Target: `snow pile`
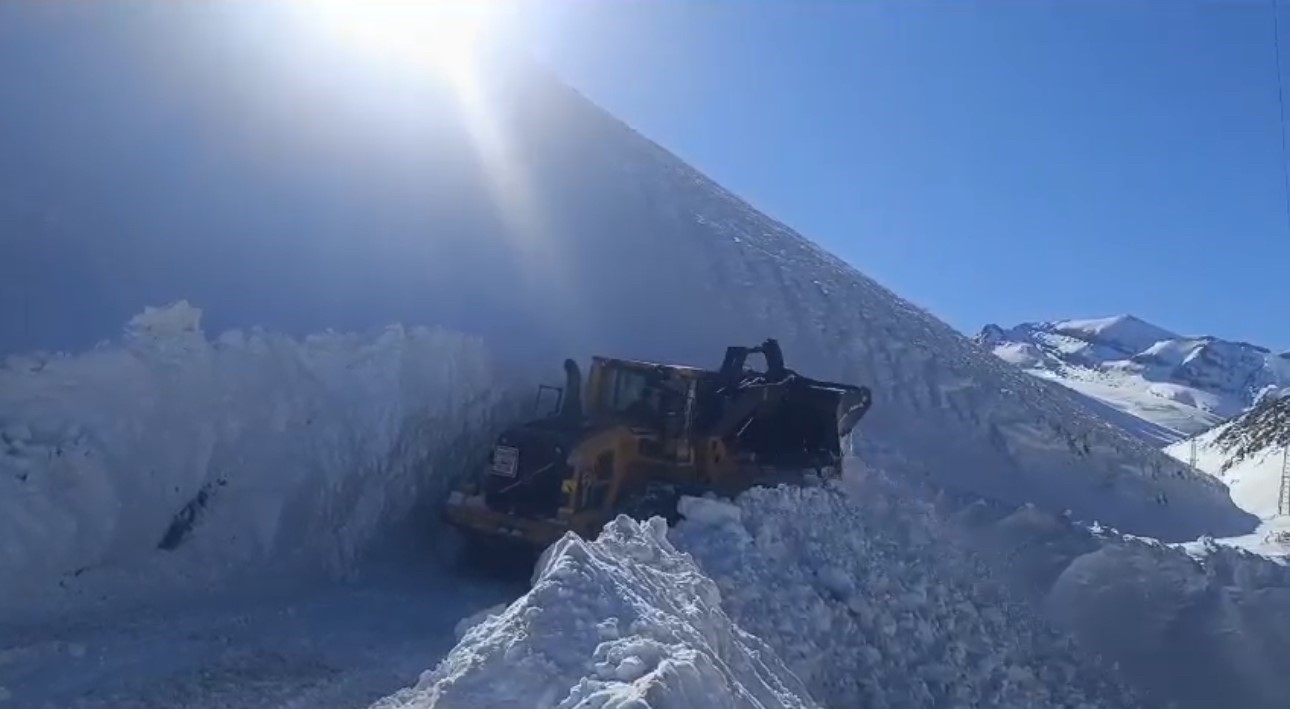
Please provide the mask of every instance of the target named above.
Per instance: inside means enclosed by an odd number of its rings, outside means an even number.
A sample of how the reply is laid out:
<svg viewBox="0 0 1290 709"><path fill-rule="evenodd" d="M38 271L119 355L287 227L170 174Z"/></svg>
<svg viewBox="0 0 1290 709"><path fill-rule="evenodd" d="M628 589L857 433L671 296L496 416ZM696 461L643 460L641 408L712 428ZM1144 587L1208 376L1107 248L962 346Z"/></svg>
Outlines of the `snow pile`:
<svg viewBox="0 0 1290 709"><path fill-rule="evenodd" d="M133 318L122 340L79 355L10 357L0 374L0 614L59 608L75 601L200 587L261 569L343 573L371 542L407 518L422 497L440 497L447 477L457 475L467 452L487 442L478 439L502 400L481 343L443 330L388 328L374 335L322 334L300 340L261 331L230 331L211 342L200 331L200 311L183 302Z"/></svg>
<svg viewBox="0 0 1290 709"><path fill-rule="evenodd" d="M1277 620L1290 614L1290 569L1284 562L1234 548L1236 540L1207 539L1175 546L1121 534L1111 529L1084 526L1072 520L1031 507L1017 509L984 500L939 500L956 537L978 550L1010 588L1033 603L1053 625L1072 634L1083 648L1116 663L1123 675L1152 705L1189 709L1230 706L1246 709L1280 709L1290 688L1290 661L1282 650L1290 646L1290 625ZM1241 542L1242 546L1270 548L1280 528Z"/></svg>
<svg viewBox="0 0 1290 709"><path fill-rule="evenodd" d="M901 500L878 477L848 493L839 487L755 489L731 502L686 497L681 509L685 519L673 532L674 543L694 556L702 570L718 582L726 610L740 624L773 647L823 704L839 707L931 707L954 706L1097 707L1136 706L1108 669L1094 666L1067 641L1013 601L980 561L968 553L921 506Z"/></svg>
<svg viewBox="0 0 1290 709"><path fill-rule="evenodd" d="M690 557L677 551L666 539L666 526L660 517L643 524L621 516L606 526L597 540L590 542L570 534L549 548L539 563L532 590L502 611L469 620L461 643L433 670L424 674L417 685L376 703L372 709L443 709L484 707L526 709L714 707L815 707L805 688L767 646L735 625L721 608L721 596L713 582L702 575Z"/></svg>
<svg viewBox="0 0 1290 709"><path fill-rule="evenodd" d="M1284 359L1259 346L1209 337L1185 338L1129 315L1110 318L1023 324L1006 330L996 325L987 325L975 339L1000 358L1037 376L1064 385L1112 411L1117 423L1152 442L1171 443L1186 435L1198 433L1247 408L1268 388L1290 386L1290 368Z"/></svg>

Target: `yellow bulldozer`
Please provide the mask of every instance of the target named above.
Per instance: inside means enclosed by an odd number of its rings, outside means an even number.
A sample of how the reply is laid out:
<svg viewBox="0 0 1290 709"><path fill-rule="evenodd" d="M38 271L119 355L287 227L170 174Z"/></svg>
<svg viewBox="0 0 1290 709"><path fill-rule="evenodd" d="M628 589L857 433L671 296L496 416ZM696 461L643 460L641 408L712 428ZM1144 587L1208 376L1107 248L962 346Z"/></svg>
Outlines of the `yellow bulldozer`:
<svg viewBox="0 0 1290 709"><path fill-rule="evenodd" d="M556 400L551 412L500 433L485 469L448 497L445 519L474 542L510 542L535 552L571 531L590 538L619 513L640 519L659 514L674 522L678 497L712 492L729 497L756 485L799 484L812 477L840 477L843 457L842 442L871 406L871 392L865 387L809 379L785 367L780 344L772 338L755 347L729 346L720 370L595 356L584 383L577 362L565 360L565 386L541 388L555 392ZM766 368L759 371L747 367L749 355L762 354Z"/></svg>

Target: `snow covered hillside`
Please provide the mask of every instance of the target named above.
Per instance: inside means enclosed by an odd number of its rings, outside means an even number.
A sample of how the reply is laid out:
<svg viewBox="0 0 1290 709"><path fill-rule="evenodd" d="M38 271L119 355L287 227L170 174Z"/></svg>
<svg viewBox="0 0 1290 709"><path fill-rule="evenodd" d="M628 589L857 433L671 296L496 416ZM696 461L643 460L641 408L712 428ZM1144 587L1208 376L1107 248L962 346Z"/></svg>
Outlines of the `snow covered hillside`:
<svg viewBox="0 0 1290 709"><path fill-rule="evenodd" d="M392 323L449 327L480 338L499 356L532 361L600 353L718 365L724 346L780 338L791 366L810 375L867 384L875 393L875 407L862 427L857 452L884 469L1023 503L1032 502L1170 540L1248 531L1255 522L1229 502L1225 489L1089 413L1069 396L996 359L944 324L749 205L531 64L497 58L482 68L476 115L464 116L451 91L428 76L405 74L364 77L385 89L357 96L330 82L286 82L270 93L259 92L264 73L205 35L184 46L192 62L164 62L175 70L166 98L174 113L153 121L156 104L143 99L100 112L115 141L106 146L38 118L38 108L78 103L89 116L111 96L81 94L54 79L75 68L51 61L8 89L12 104L28 109L10 121L3 140L15 150L1 168L18 188L0 207L60 215L21 232L13 258L0 259L1 347L11 352L85 346L143 307L185 298L205 309L213 331L257 325L287 333L380 327ZM194 108L226 100L253 116L321 102L349 109L317 112L306 133L270 120L230 125ZM185 161L180 171L166 155L127 149L134 144L190 146L192 130L205 131L245 150L219 150L218 159ZM106 21L95 26L96 50L136 57L135 37ZM147 24L191 6L178 4L127 20ZM295 58L270 54L264 61L286 73ZM77 191L42 191L41 184L80 184ZM11 420L27 415L17 407L3 412Z"/></svg>
<svg viewBox="0 0 1290 709"><path fill-rule="evenodd" d="M1183 461L1190 461L1194 451L1197 467L1223 481L1230 489L1234 501L1244 509L1265 519L1277 515L1282 473L1288 467L1286 451L1290 444L1290 389L1269 391L1249 410L1232 420L1192 438L1177 443L1166 448L1166 452Z"/></svg>
<svg viewBox="0 0 1290 709"><path fill-rule="evenodd" d="M202 334L199 310L183 302L145 312L131 320L122 339L76 356L12 356L0 368L0 616L33 620L35 611L58 612L102 600L134 603L254 577L280 579L296 574L345 573L367 548L409 518L414 504L441 498L446 484L468 460L504 400L502 380L492 372L489 355L478 340L442 330L392 327L371 335L321 334L300 340L261 331L229 331L212 340Z"/></svg>
<svg viewBox="0 0 1290 709"><path fill-rule="evenodd" d="M1212 337L1183 337L1129 315L1100 319L1026 323L1006 330L996 325L987 325L975 339L1001 358L1041 378L1059 383L1093 400L1095 409L1110 407L1117 422L1153 442L1168 443L1205 430L1249 407L1260 393L1269 387L1290 385L1290 353L1277 354L1248 343L1226 341Z"/></svg>

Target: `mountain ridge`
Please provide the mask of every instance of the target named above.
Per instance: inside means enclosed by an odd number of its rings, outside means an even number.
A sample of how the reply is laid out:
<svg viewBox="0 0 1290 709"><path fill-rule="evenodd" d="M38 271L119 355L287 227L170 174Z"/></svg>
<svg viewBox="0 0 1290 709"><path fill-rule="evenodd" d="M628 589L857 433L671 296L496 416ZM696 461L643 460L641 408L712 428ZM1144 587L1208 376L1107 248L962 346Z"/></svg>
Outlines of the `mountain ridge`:
<svg viewBox="0 0 1290 709"><path fill-rule="evenodd" d="M1133 432L1154 443L1165 444L1199 433L1245 411L1268 389L1290 385L1290 353L1275 353L1269 348L1247 342L1226 340L1211 335L1183 336L1130 314L1101 318L1026 322L1007 329L996 324L985 325L973 340L1000 358L1036 376L1074 390L1082 396L1150 424Z"/></svg>

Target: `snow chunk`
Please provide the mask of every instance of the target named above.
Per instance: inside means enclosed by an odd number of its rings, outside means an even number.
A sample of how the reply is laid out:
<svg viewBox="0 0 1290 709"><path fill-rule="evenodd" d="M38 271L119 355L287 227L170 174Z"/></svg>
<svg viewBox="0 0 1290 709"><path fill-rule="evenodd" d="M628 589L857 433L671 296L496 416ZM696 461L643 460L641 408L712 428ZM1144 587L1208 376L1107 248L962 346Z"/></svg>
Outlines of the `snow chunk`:
<svg viewBox="0 0 1290 709"><path fill-rule="evenodd" d="M733 524L738 525L741 521L741 511L738 506L729 502L712 498L701 498L690 496L682 496L678 504L678 511L683 517L712 526L719 526L725 524Z"/></svg>
<svg viewBox="0 0 1290 709"><path fill-rule="evenodd" d="M143 312L133 317L128 323L126 329L127 333L140 335L145 334L156 336L174 335L184 333L200 333L200 322L202 310L191 305L184 299L166 306L158 307L147 306Z"/></svg>
<svg viewBox="0 0 1290 709"><path fill-rule="evenodd" d="M542 560L533 589L490 620L475 627L437 668L424 674L417 685L376 703L372 709L447 709L467 707L574 709L588 707L626 709L712 707L815 707L805 688L765 644L737 627L721 609L715 584L701 573L690 557L677 551L668 541L662 518L642 523L621 516L607 524L597 540L589 542L571 534L556 542Z"/></svg>
<svg viewBox="0 0 1290 709"><path fill-rule="evenodd" d="M458 622L454 629L454 634L459 642L471 629L499 615L508 607L504 604L497 604L497 605L487 608L465 618Z"/></svg>

